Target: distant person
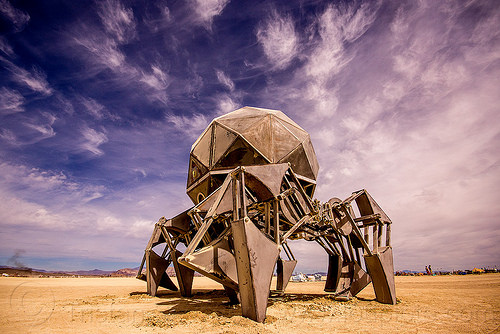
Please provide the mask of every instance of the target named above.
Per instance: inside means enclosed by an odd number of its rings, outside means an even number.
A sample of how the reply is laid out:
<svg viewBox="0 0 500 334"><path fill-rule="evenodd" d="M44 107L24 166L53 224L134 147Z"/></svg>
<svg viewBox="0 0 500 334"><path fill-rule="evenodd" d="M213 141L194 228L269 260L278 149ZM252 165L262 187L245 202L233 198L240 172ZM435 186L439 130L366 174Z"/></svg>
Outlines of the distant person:
<svg viewBox="0 0 500 334"><path fill-rule="evenodd" d="M429 274L429 275L433 275L432 268L431 270L431 265L428 266Z"/></svg>
<svg viewBox="0 0 500 334"><path fill-rule="evenodd" d="M427 266L425 266L426 275L430 275L429 270Z"/></svg>

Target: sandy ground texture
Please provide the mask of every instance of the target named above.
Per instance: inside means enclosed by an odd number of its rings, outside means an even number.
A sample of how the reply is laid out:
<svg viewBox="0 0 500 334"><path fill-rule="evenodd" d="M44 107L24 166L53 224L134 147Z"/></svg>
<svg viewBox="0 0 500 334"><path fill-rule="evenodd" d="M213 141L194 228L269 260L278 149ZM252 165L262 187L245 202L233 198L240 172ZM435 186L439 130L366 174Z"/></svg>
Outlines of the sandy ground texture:
<svg viewBox="0 0 500 334"><path fill-rule="evenodd" d="M483 275L419 277L396 277L397 305L385 305L375 302L371 284L350 302L338 302L323 292L324 282L289 283L285 297L270 299L265 323L256 323L240 316L240 306L228 306L221 285L203 277L195 277L194 296L190 298L181 298L179 293L160 289L158 298L145 295L145 282L130 278L24 278L0 277L0 333L7 333L163 333L312 333L500 333L500 274L485 274Z"/></svg>

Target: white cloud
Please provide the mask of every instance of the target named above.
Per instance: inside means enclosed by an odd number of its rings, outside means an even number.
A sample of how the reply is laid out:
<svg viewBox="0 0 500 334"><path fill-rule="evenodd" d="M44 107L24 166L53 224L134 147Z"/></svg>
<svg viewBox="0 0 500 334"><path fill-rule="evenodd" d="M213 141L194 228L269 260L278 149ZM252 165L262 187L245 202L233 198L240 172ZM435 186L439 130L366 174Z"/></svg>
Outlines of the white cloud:
<svg viewBox="0 0 500 334"><path fill-rule="evenodd" d="M104 118L104 113L106 112L106 108L101 104L94 100L95 99L84 97L80 97L80 101L88 112L90 114L97 119L100 120Z"/></svg>
<svg viewBox="0 0 500 334"><path fill-rule="evenodd" d="M354 42L366 32L373 23L376 18L379 3L378 1L373 3L363 3L358 10L354 10L353 7L348 7L347 14L343 16L348 20L343 25L343 33L344 39L348 42Z"/></svg>
<svg viewBox="0 0 500 334"><path fill-rule="evenodd" d="M100 132L88 127L84 127L81 131L82 138L83 140L80 145L80 149L90 152L96 156L100 156L105 153L98 147L107 142L108 142L108 138L104 132Z"/></svg>
<svg viewBox="0 0 500 334"><path fill-rule="evenodd" d="M166 121L172 123L176 129L187 134L191 139L197 138L207 126L208 126L209 122L205 115L201 114L195 114L191 116L175 115L166 115Z"/></svg>
<svg viewBox="0 0 500 334"><path fill-rule="evenodd" d="M56 135L53 125L57 119L53 114L46 112L39 113L33 113L29 118L27 115L23 114L18 115L16 131L12 131L11 129L2 129L0 133L0 137L12 145L18 146L23 145L31 145L52 137Z"/></svg>
<svg viewBox="0 0 500 334"><path fill-rule="evenodd" d="M237 109L240 107L240 104L233 100L229 95L225 94L221 94L217 96L216 95L217 105L217 113L218 115L222 115L228 113Z"/></svg>
<svg viewBox="0 0 500 334"><path fill-rule="evenodd" d="M12 76L12 79L18 83L32 90L45 95L51 95L53 91L46 79L46 75L41 69L34 67L31 72L24 69L7 60L0 58L3 62L7 70L8 69Z"/></svg>
<svg viewBox="0 0 500 334"><path fill-rule="evenodd" d="M146 173L145 169L141 168L133 168L135 169L131 169L135 172L140 174L144 177L148 176L147 175L147 171Z"/></svg>
<svg viewBox="0 0 500 334"><path fill-rule="evenodd" d="M235 87L234 83L224 72L220 70L216 70L216 73L218 81L230 91L233 91Z"/></svg>
<svg viewBox="0 0 500 334"><path fill-rule="evenodd" d="M499 162L494 152L499 149L495 139L500 133L500 128L491 122L498 112L495 89L498 85L499 67L492 66L487 71L483 70L485 64L477 65L480 60L464 58L461 53L468 49L454 49L455 45L470 45L469 28L460 24L457 13L463 7L447 13L438 6L416 7L406 11L399 11L387 40L394 43L380 54L387 59L393 58L392 72L376 71L371 75L366 74L363 80L373 82L386 81L381 87L349 93L351 98L339 101L343 107L338 116L342 130L335 126L337 138L344 138L330 154L321 156L322 147L317 148L322 162L328 169L318 188L318 196L327 198L333 188L347 196L350 189L368 188L394 221L394 234L397 267L419 269L428 262L446 266L461 264L466 267L477 265L492 265L495 257L493 250L481 249L482 255L471 256L455 261L452 256L457 253L472 254L479 251L474 234L480 227L492 233L484 241L486 245L499 233L492 221L494 201L500 199L500 193L494 188ZM497 48L496 33L483 31L478 48L487 43L489 49ZM409 253L417 254L417 258L409 259ZM355 59L349 66L356 66ZM385 37L381 36L382 45Z"/></svg>
<svg viewBox="0 0 500 334"><path fill-rule="evenodd" d="M142 73L142 77L139 81L143 82L153 89L160 91L165 90L168 86L168 76L159 66L153 65L151 67L151 73Z"/></svg>
<svg viewBox="0 0 500 334"><path fill-rule="evenodd" d="M33 186L40 186L44 188L51 188L55 186L59 186L68 178L61 172L51 172L45 171L35 168L30 168L23 165L16 165L4 162L0 163L0 169L2 177L1 179L3 184L7 183L14 185L17 181L20 184L25 184Z"/></svg>
<svg viewBox="0 0 500 334"><path fill-rule="evenodd" d="M124 8L119 0L106 0L99 3L100 9L101 9L98 13L104 26L106 31L115 38L117 42L122 43L128 42L130 40L135 37L135 24L133 12L131 8Z"/></svg>
<svg viewBox="0 0 500 334"><path fill-rule="evenodd" d="M0 129L0 138L9 143L12 145L16 145L17 143L17 138L13 132L13 131L6 129Z"/></svg>
<svg viewBox="0 0 500 334"><path fill-rule="evenodd" d="M44 125L26 123L25 125L30 128L39 132L40 136L37 140L40 140L52 137L56 135L56 133L52 127L51 124L42 124Z"/></svg>
<svg viewBox="0 0 500 334"><path fill-rule="evenodd" d="M15 55L13 50L11 46L8 42L6 38L2 36L0 36L0 51L1 51L7 55L12 57L13 56Z"/></svg>
<svg viewBox="0 0 500 334"><path fill-rule="evenodd" d="M155 222L150 220L137 220L132 223L132 224L128 230L127 235L136 237L140 236L149 237L153 231Z"/></svg>
<svg viewBox="0 0 500 334"><path fill-rule="evenodd" d="M49 211L42 205L41 205L27 201L21 198L14 197L10 194L7 194L0 190L0 223L4 228L9 225L19 227L26 227L30 226L40 228L53 228L64 229L65 223L63 219L56 213Z"/></svg>
<svg viewBox="0 0 500 334"><path fill-rule="evenodd" d="M277 69L285 69L297 55L299 50L298 45L298 37L296 33L293 20L290 16L280 16L275 10L272 15L267 19L263 26L259 27L256 33L257 39L262 46L265 54L272 64Z"/></svg>
<svg viewBox="0 0 500 334"><path fill-rule="evenodd" d="M0 90L0 114L6 115L7 114L15 113L24 111L23 104L25 100L24 98L18 91L9 89L3 86Z"/></svg>
<svg viewBox="0 0 500 334"><path fill-rule="evenodd" d="M59 108L66 113L70 115L72 115L74 112L74 108L72 102L67 98L61 94L57 93L56 92L56 97Z"/></svg>
<svg viewBox="0 0 500 334"><path fill-rule="evenodd" d="M202 25L208 30L211 30L211 26L213 21L216 16L220 15L226 6L231 0L192 0L191 4L197 16L197 21Z"/></svg>
<svg viewBox="0 0 500 334"><path fill-rule="evenodd" d="M300 73L298 77L304 77L305 73L306 82L305 97L314 106L312 116L323 118L333 116L337 110L339 103L338 96L338 87L336 87L333 80L352 60L354 56L346 51L346 43L351 43L357 40L365 33L375 20L377 9L364 4L359 8L355 10L353 6L342 8L331 6L327 7L318 19L317 23L319 39L311 49L311 53L307 57L307 61L303 69L304 74Z"/></svg>
<svg viewBox="0 0 500 334"><path fill-rule="evenodd" d="M126 54L120 48L120 43L113 37L108 36L90 26L80 25L79 28L74 30L69 44L75 44L84 48L85 52L80 52L70 55L73 57L78 57L83 59L87 67L86 71L81 75L94 77L98 74L110 69L113 74L109 80L121 87L132 87L133 90L141 92L144 97L151 101L158 101L166 105L168 99L167 90L170 79L167 73L160 64L156 63L149 64L149 70L145 70L139 66L131 64L127 60ZM72 47L70 52L74 53L74 47ZM118 117L115 115L107 114L111 117Z"/></svg>
<svg viewBox="0 0 500 334"><path fill-rule="evenodd" d="M147 87L148 92L147 96L149 100L154 101L158 101L166 105L168 101L167 88L168 88L170 79L167 73L158 65L151 65L151 72L149 73L141 72L140 82L144 83Z"/></svg>
<svg viewBox="0 0 500 334"><path fill-rule="evenodd" d="M87 34L83 34L74 37L74 42L84 47L92 56L88 61L92 63L102 65L115 71L126 70L125 63L125 56L119 49L117 44L114 40L101 35L94 35L91 31Z"/></svg>
<svg viewBox="0 0 500 334"><path fill-rule="evenodd" d="M0 165L1 178L0 176L0 188L16 197L18 201L22 200L35 203L39 206L51 204L54 196L60 197L58 201L52 203L54 207L65 203L72 202L86 203L94 199L102 197L105 190L102 186L83 185L76 182L61 171L44 170L39 168L33 168L23 165L2 162ZM40 208L41 207L37 207L37 212ZM46 212L50 210L45 209Z"/></svg>
<svg viewBox="0 0 500 334"><path fill-rule="evenodd" d="M22 31L28 23L31 17L26 13L12 6L8 0L0 0L0 11L4 16L8 18L15 28L16 32Z"/></svg>

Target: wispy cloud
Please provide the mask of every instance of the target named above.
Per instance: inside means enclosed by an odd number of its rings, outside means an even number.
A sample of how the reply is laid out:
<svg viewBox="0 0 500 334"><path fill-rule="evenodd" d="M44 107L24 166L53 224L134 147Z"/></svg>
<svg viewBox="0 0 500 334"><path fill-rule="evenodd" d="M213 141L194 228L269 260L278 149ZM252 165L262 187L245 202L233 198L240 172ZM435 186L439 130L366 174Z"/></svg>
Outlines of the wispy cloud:
<svg viewBox="0 0 500 334"><path fill-rule="evenodd" d="M90 54L88 61L97 65L100 65L113 70L118 71L123 68L125 61L125 56L119 49L116 41L105 36L101 35L96 35L91 31L86 31L88 32L80 33L73 38L74 42L87 50Z"/></svg>
<svg viewBox="0 0 500 334"><path fill-rule="evenodd" d="M45 117L48 121L47 123L43 124L39 124L28 122L25 123L25 126L34 130L38 132L39 136L37 137L37 141L55 136L56 134L52 126L57 118L52 115L47 113Z"/></svg>
<svg viewBox="0 0 500 334"><path fill-rule="evenodd" d="M218 81L230 91L233 91L235 87L234 83L224 72L220 70L216 70L216 73Z"/></svg>
<svg viewBox="0 0 500 334"><path fill-rule="evenodd" d="M56 99L58 107L63 111L68 114L71 115L74 113L74 108L73 104L70 99L69 99L61 94L55 94Z"/></svg>
<svg viewBox="0 0 500 334"><path fill-rule="evenodd" d="M265 22L262 26L258 28L256 35L259 42L262 46L265 55L269 59L276 69L285 69L297 55L299 50L298 43L298 37L296 33L293 20L288 16L282 16L274 10L272 14Z"/></svg>
<svg viewBox="0 0 500 334"><path fill-rule="evenodd" d="M217 101L217 109L218 115L226 114L227 113L235 110L242 106L241 105L241 104L235 101L230 95L226 94L221 94L214 97Z"/></svg>
<svg viewBox="0 0 500 334"><path fill-rule="evenodd" d="M81 130L82 140L80 147L81 149L89 152L96 156L102 156L104 153L99 147L108 141L108 138L104 132L100 132L96 130L89 127L85 127Z"/></svg>
<svg viewBox="0 0 500 334"><path fill-rule="evenodd" d="M168 2L165 0L155 1L154 6L149 9L146 13L142 20L144 24L151 32L156 33L166 28L174 19L168 6Z"/></svg>
<svg viewBox="0 0 500 334"><path fill-rule="evenodd" d="M20 198L26 199L25 205L32 205L27 203L29 202L36 208L35 212L47 212L59 206L69 203L76 204L74 203L84 204L94 199L102 197L106 189L102 186L87 185L79 183L69 177L61 171L41 170L43 169L30 167L24 165L2 162L0 166L1 175L0 180L1 189L5 192L4 195L10 193L13 198L18 198L17 201L21 201ZM59 200L53 201L54 197Z"/></svg>
<svg viewBox="0 0 500 334"><path fill-rule="evenodd" d="M104 114L106 111L106 107L105 107L101 104L95 100L88 97L83 97L83 95L80 99L80 101L90 115L99 120L104 118Z"/></svg>
<svg viewBox="0 0 500 334"><path fill-rule="evenodd" d="M1 51L5 54L12 57L13 56L15 55L13 50L11 46L8 42L6 38L2 36L0 36L0 51Z"/></svg>
<svg viewBox="0 0 500 334"><path fill-rule="evenodd" d="M100 30L92 26L82 23L70 29L68 45L71 47L68 50L70 56L79 58L86 65L86 69L81 75L92 79L110 70L110 73L105 73L107 79L124 90L129 90L134 94L139 94L153 102L158 101L166 105L168 98L167 89L170 81L167 70L164 67L162 61L151 61L151 63L139 64L135 63L133 58L127 57L122 44L126 42L121 36L127 32L119 33L119 25L115 22L117 26L113 25L118 31L111 33L104 33ZM82 47L84 52L74 51ZM118 12L125 9L119 7ZM128 36L132 38L131 31ZM106 2L106 6L110 5ZM123 12L120 16L124 16Z"/></svg>
<svg viewBox="0 0 500 334"><path fill-rule="evenodd" d="M18 32L23 30L30 20L30 16L26 13L12 6L8 0L0 0L0 11L12 24L14 28L14 31Z"/></svg>
<svg viewBox="0 0 500 334"><path fill-rule="evenodd" d="M42 69L35 67L33 67L31 71L27 71L27 70L5 59L0 58L0 61L2 61L6 68L11 74L12 79L19 84L24 86L36 92L46 95L51 95L53 91L46 79L46 75Z"/></svg>
<svg viewBox="0 0 500 334"><path fill-rule="evenodd" d="M22 113L7 115L6 121L6 125L11 124L12 120L16 124L14 132L8 127L0 130L0 137L9 144L15 146L20 146L36 144L46 139L56 136L56 133L53 126L57 119L52 113L46 112L37 112L39 113L34 113L29 116Z"/></svg>
<svg viewBox="0 0 500 334"><path fill-rule="evenodd" d="M125 43L135 37L135 23L133 11L131 8L125 8L119 0L106 0L99 2L100 11L98 13L105 28L108 33L115 38L116 41L120 43Z"/></svg>
<svg viewBox="0 0 500 334"><path fill-rule="evenodd" d="M24 98L18 91L9 89L3 86L0 90L0 114L6 115L7 114L15 113L24 111L24 108L22 106L25 100Z"/></svg>
<svg viewBox="0 0 500 334"><path fill-rule="evenodd" d="M355 41L363 35L374 21L377 8L373 8L365 3L361 7L356 9L353 5L340 8L332 5L328 7L320 17L317 23L318 27L319 42L313 47L304 69L307 76L308 84L305 92L307 97L315 106L315 115L323 117L333 116L338 108L337 88L332 79L336 75L352 60L353 55L346 51L346 44Z"/></svg>
<svg viewBox="0 0 500 334"><path fill-rule="evenodd" d="M156 89L157 90L162 90L166 89L167 85L167 81L168 77L166 73L158 66L152 64L151 68L151 72L152 73L148 74L143 73L141 80L141 81L145 83L152 88Z"/></svg>
<svg viewBox="0 0 500 334"><path fill-rule="evenodd" d="M225 7L231 0L191 0L191 4L197 16L197 21L207 29L211 31L211 26L213 21L215 17L221 14Z"/></svg>
<svg viewBox="0 0 500 334"><path fill-rule="evenodd" d="M166 115L166 121L173 124L176 129L182 132L187 134L191 139L196 139L206 127L209 123L209 119L205 115L197 113L191 116L183 115Z"/></svg>

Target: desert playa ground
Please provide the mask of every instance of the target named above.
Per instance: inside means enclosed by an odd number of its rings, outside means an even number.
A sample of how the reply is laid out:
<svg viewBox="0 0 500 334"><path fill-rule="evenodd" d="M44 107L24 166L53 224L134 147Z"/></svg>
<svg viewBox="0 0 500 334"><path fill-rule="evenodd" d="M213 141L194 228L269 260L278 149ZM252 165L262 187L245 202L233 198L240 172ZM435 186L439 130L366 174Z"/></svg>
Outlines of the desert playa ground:
<svg viewBox="0 0 500 334"><path fill-rule="evenodd" d="M196 277L194 284L195 295L191 298L181 298L179 293L160 290L158 298L145 295L146 283L132 278L26 278L0 277L0 333L114 333L284 333L464 333L500 333L500 274L485 274L480 275L450 276L396 277L397 305L383 305L375 302L371 284L356 298L348 302L337 302L322 292L324 282L289 283L285 297L270 299L265 323L256 323L240 316L240 306L228 306L220 285L204 277Z"/></svg>

